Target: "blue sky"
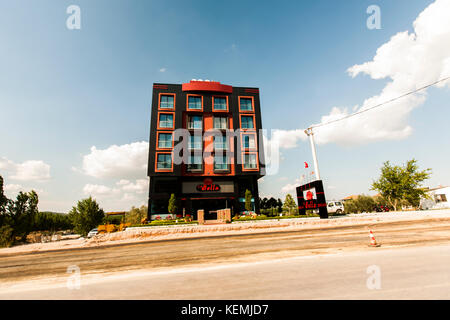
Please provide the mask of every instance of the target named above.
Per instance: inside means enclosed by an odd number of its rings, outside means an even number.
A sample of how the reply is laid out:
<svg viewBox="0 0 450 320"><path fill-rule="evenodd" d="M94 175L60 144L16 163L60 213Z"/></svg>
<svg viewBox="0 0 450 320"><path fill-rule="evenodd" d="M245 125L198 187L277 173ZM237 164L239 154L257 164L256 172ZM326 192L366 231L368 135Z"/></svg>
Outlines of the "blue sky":
<svg viewBox="0 0 450 320"><path fill-rule="evenodd" d="M40 193L40 210L66 211L91 190L99 190L100 203L107 210L120 210L145 203L147 194L140 188L147 174L145 169L122 168L113 174L88 174L83 164L94 145L98 151L148 140L152 83L183 83L193 79L211 79L235 86L260 87L263 126L268 129L297 130L318 122L335 107L351 108L380 93L391 79L389 75L382 79L373 79L362 71L353 79L346 69L372 60L381 46L399 32L414 32L413 23L421 12L434 1L429 0L367 1L358 0L338 1L102 1L38 1L30 2L1 0L0 5L0 148L0 172L5 178L10 197L19 190L37 189ZM368 193L371 181L377 177L382 163L387 160L401 164L412 158L419 159L419 166L433 168L433 176L427 185L450 184L448 140L450 136L448 128L450 91L448 87L428 89L426 99L403 117L412 130L408 135L394 140L387 138L349 143L324 139L317 149L322 176L326 182L328 198L340 198L351 194ZM298 139L296 147L282 149L282 161L278 175L265 177L260 186L261 196L285 197L281 190L304 173L303 161L311 162L310 145L302 139ZM81 7L81 30L70 30L66 28L67 8L71 3ZM382 30L369 30L366 25L368 6L373 4L380 6ZM22 169L44 172L43 177L21 175L16 172ZM108 190L115 198L108 198Z"/></svg>

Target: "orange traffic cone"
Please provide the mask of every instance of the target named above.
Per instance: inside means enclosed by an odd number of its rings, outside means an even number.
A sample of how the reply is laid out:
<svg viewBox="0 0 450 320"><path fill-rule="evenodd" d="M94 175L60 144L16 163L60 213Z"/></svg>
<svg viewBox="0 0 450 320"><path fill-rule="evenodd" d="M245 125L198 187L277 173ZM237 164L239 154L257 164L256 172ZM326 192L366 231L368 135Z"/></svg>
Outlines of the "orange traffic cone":
<svg viewBox="0 0 450 320"><path fill-rule="evenodd" d="M373 234L371 230L369 230L369 235L371 239L370 242L369 247L379 247L382 245L377 243Z"/></svg>

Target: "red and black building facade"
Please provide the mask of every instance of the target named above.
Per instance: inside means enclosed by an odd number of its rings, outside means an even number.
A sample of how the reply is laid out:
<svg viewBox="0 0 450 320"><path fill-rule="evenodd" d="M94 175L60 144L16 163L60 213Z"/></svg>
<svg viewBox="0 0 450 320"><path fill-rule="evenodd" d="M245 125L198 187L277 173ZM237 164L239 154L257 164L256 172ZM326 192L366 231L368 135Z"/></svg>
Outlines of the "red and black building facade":
<svg viewBox="0 0 450 320"><path fill-rule="evenodd" d="M177 215L190 215L196 218L197 209L205 209L205 217L220 209L231 208L233 215L244 211L244 196L247 189L252 193L253 210L259 212L258 201L258 179L264 176L265 171L261 129L262 129L259 92L259 88L241 87L234 87L217 82L192 80L188 83L180 84L163 84L157 83L153 85L153 92L149 147L148 175L150 179L149 198L149 216L152 220L159 216L163 217L168 214L168 204L171 194L175 194L178 210Z"/></svg>

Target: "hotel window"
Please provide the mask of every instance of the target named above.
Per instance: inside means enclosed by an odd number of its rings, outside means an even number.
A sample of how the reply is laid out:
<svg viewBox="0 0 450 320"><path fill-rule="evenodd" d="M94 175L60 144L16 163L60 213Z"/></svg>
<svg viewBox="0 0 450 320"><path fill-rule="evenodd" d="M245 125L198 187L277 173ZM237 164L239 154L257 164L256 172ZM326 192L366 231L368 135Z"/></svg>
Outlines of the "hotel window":
<svg viewBox="0 0 450 320"><path fill-rule="evenodd" d="M188 159L187 169L190 171L201 171L202 169L202 156L200 155L190 155Z"/></svg>
<svg viewBox="0 0 450 320"><path fill-rule="evenodd" d="M213 105L213 109L216 111L226 111L227 109L227 99L224 97L214 97Z"/></svg>
<svg viewBox="0 0 450 320"><path fill-rule="evenodd" d="M254 125L253 118L252 116L242 116L241 119L241 128L246 129L254 129Z"/></svg>
<svg viewBox="0 0 450 320"><path fill-rule="evenodd" d="M251 170L253 169L257 169L257 155L255 154L244 154L244 169L248 169Z"/></svg>
<svg viewBox="0 0 450 320"><path fill-rule="evenodd" d="M192 116L188 116L188 129L202 129L202 116L199 116L196 115Z"/></svg>
<svg viewBox="0 0 450 320"><path fill-rule="evenodd" d="M172 155L170 154L158 154L157 157L157 169L160 170L168 170L172 169Z"/></svg>
<svg viewBox="0 0 450 320"><path fill-rule="evenodd" d="M243 148L246 149L256 149L256 142L255 135L251 134L246 134L248 135L243 135Z"/></svg>
<svg viewBox="0 0 450 320"><path fill-rule="evenodd" d="M193 135L189 137L188 148L188 149L193 150L202 150L202 136Z"/></svg>
<svg viewBox="0 0 450 320"><path fill-rule="evenodd" d="M160 100L160 108L163 109L174 109L174 96L172 95L161 95Z"/></svg>
<svg viewBox="0 0 450 320"><path fill-rule="evenodd" d="M240 111L253 111L253 106L252 99L250 98L240 98Z"/></svg>
<svg viewBox="0 0 450 320"><path fill-rule="evenodd" d="M201 110L202 108L202 98L199 96L188 96L188 109L193 110Z"/></svg>
<svg viewBox="0 0 450 320"><path fill-rule="evenodd" d="M217 171L228 171L229 169L229 165L227 161L227 156L221 155L216 155L214 158L214 170Z"/></svg>
<svg viewBox="0 0 450 320"><path fill-rule="evenodd" d="M173 128L173 114L167 114L163 113L159 115L159 127L162 128Z"/></svg>
<svg viewBox="0 0 450 320"><path fill-rule="evenodd" d="M214 136L214 149L223 150L228 150L228 144L227 137L225 136Z"/></svg>
<svg viewBox="0 0 450 320"><path fill-rule="evenodd" d="M159 133L158 142L158 148L172 148L172 134L170 133Z"/></svg>
<svg viewBox="0 0 450 320"><path fill-rule="evenodd" d="M214 124L214 129L227 129L228 127L228 117L216 117L215 115L213 126Z"/></svg>

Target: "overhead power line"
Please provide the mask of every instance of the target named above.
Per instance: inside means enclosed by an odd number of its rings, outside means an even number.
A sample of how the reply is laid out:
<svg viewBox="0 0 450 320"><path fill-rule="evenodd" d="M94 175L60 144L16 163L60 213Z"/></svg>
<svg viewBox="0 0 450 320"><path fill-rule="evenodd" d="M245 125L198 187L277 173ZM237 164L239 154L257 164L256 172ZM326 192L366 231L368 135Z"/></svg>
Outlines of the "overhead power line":
<svg viewBox="0 0 450 320"><path fill-rule="evenodd" d="M340 121L344 120L349 118L363 113L393 102L397 100L413 94L428 88L435 85L439 83L450 79L450 77L448 77L439 80L435 82L422 87L392 99L379 104L360 111L351 114L344 117L315 125L310 126L308 129L311 129L324 126L327 125Z"/></svg>

